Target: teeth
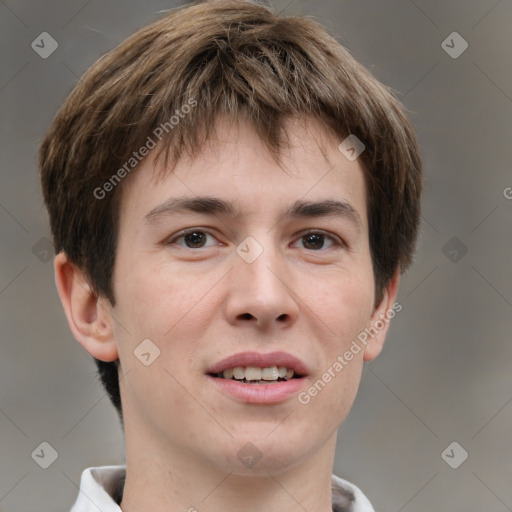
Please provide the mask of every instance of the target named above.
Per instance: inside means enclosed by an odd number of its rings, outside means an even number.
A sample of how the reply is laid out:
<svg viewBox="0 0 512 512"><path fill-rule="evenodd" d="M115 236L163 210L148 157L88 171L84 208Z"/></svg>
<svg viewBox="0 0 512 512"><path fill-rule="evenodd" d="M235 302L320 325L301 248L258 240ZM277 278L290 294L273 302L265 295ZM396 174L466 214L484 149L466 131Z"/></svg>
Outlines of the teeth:
<svg viewBox="0 0 512 512"><path fill-rule="evenodd" d="M261 373L261 378L264 380L270 381L277 380L278 378L278 371L277 366L271 366L273 367L268 367L263 369Z"/></svg>
<svg viewBox="0 0 512 512"><path fill-rule="evenodd" d="M246 367L236 367L224 370L222 373L223 378L230 379L252 381L278 381L278 379L284 379L288 380L294 377L294 370L281 366L274 366L262 368L251 366Z"/></svg>
<svg viewBox="0 0 512 512"><path fill-rule="evenodd" d="M227 369L223 371L223 377L226 379L231 379L233 376L233 369Z"/></svg>
<svg viewBox="0 0 512 512"><path fill-rule="evenodd" d="M233 375L235 379L240 380L244 378L245 378L245 369L242 367L235 367L233 370Z"/></svg>
<svg viewBox="0 0 512 512"><path fill-rule="evenodd" d="M261 380L262 376L262 372L261 368L248 366L245 370L245 376L246 380L252 381L255 380Z"/></svg>

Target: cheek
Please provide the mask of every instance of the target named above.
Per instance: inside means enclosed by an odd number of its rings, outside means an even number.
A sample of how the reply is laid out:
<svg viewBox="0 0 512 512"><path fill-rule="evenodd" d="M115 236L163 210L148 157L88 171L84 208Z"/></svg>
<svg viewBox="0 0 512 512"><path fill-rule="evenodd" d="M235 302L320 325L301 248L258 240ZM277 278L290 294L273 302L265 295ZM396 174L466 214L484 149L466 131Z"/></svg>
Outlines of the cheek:
<svg viewBox="0 0 512 512"><path fill-rule="evenodd" d="M199 279L191 283L189 277L184 277L184 273L176 272L162 272L162 267L152 270L145 265L140 265L137 270L132 270L129 278L119 285L119 313L136 332L148 337L152 335L161 339L173 329L186 320L187 315L204 294L204 287Z"/></svg>
<svg viewBox="0 0 512 512"><path fill-rule="evenodd" d="M133 367L138 370L140 363L133 355L143 340L149 339L159 348L158 364L178 377L182 378L186 368L197 364L197 353L200 348L205 329L211 324L210 317L216 314L217 308L209 302L208 292L219 278L214 276L204 277L195 275L192 280L190 275L179 271L160 271L166 266L161 264L155 272L144 266L137 272L132 270L130 278L119 284L119 300L114 312L118 324L115 335L120 341L120 359L125 371ZM169 377L164 375L164 381Z"/></svg>
<svg viewBox="0 0 512 512"><path fill-rule="evenodd" d="M302 403L311 401L310 408L324 411L324 420L331 427L337 422L346 417L355 399L362 371L364 347L357 343L357 337L366 327L373 311L373 276L361 267L330 281L331 285L325 290L310 297L309 301L316 301L315 310L322 321L318 322L317 327L323 330L323 334L319 334L320 345L322 349L321 365L313 383Z"/></svg>
<svg viewBox="0 0 512 512"><path fill-rule="evenodd" d="M337 349L333 349L332 353L327 357L325 366L312 380L310 385L298 395L299 411L306 425L314 423L314 428L323 432L332 433L341 425L348 415L356 397L361 377L362 367L362 352L356 355L349 361L344 360L343 356L346 351L339 344ZM338 357L345 362L341 363Z"/></svg>
<svg viewBox="0 0 512 512"><path fill-rule="evenodd" d="M345 342L350 343L352 338L365 328L373 310L374 286L373 277L368 270L351 269L326 281L325 285L312 296L309 292L309 300L312 304L312 308L316 311L324 326L329 339L333 340L331 349L341 350Z"/></svg>
<svg viewBox="0 0 512 512"><path fill-rule="evenodd" d="M183 395L183 389L179 384L188 378L188 369L196 347L194 332L199 302L204 293L200 284L196 282L194 286L187 286L186 279L178 273L173 273L172 278L157 271L153 272L146 266L135 272L133 268L128 278L118 284L119 299L114 312L117 321L115 336L120 342L120 359L125 377L124 387L127 393L148 418L153 418L172 410L179 410L187 412L191 404ZM145 366L143 354L149 352L149 357L150 363Z"/></svg>

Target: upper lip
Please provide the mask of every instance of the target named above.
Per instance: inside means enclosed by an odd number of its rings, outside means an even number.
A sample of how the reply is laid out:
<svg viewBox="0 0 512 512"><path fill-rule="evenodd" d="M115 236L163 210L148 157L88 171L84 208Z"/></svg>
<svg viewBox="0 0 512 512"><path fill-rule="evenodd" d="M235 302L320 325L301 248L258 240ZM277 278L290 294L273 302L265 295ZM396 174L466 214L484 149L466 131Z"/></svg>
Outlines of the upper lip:
<svg viewBox="0 0 512 512"><path fill-rule="evenodd" d="M280 351L263 354L256 352L245 352L232 355L225 358L218 362L208 369L206 373L212 374L221 373L225 370L237 367L242 367L253 366L263 368L274 366L281 366L289 369L293 369L295 373L301 376L308 376L308 368L300 359L285 352Z"/></svg>

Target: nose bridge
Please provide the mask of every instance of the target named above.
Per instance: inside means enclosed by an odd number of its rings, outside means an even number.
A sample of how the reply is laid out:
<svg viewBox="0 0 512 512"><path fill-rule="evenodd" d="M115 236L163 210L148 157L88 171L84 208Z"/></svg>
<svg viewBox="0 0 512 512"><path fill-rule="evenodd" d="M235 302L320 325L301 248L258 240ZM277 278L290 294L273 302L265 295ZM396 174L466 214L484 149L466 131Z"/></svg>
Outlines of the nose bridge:
<svg viewBox="0 0 512 512"><path fill-rule="evenodd" d="M237 251L232 278L231 313L238 317L250 315L262 324L267 323L279 318L295 318L297 314L297 306L293 297L293 286L285 256L276 246L271 233L265 233L252 237L248 237L237 246Z"/></svg>
<svg viewBox="0 0 512 512"><path fill-rule="evenodd" d="M237 248L238 261L236 265L238 269L237 275L241 283L252 288L253 292L260 293L260 289L264 291L274 292L283 285L279 280L276 275L281 267L280 260L282 256L276 248L271 234L260 234L255 238L249 235Z"/></svg>

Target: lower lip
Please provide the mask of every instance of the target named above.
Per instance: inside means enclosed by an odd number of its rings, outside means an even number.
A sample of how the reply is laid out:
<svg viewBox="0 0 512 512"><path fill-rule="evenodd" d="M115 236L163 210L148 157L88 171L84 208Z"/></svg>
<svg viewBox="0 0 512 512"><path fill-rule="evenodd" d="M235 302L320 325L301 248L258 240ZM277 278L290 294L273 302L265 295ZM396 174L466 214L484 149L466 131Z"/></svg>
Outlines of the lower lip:
<svg viewBox="0 0 512 512"><path fill-rule="evenodd" d="M281 402L295 395L305 383L306 377L298 378L271 384L249 384L230 379L225 379L216 377L208 376L209 379L224 392L241 401L249 403L269 404Z"/></svg>

